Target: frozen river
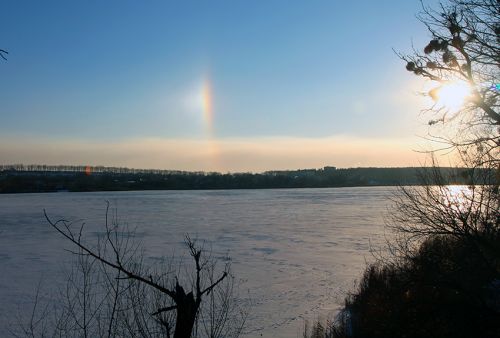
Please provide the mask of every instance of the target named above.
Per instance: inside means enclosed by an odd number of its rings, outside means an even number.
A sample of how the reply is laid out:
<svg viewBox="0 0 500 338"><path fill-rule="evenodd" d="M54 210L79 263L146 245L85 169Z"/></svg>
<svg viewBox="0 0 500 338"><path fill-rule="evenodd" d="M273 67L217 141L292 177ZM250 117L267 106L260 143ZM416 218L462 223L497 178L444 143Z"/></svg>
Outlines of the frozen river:
<svg viewBox="0 0 500 338"><path fill-rule="evenodd" d="M7 326L14 321L16 314L26 312L39 282L54 286L53 280L62 280L62 266L72 257L63 249L71 247L47 223L43 216L43 208L56 219L60 217L70 220L86 220L86 231L100 231L103 226L107 199L116 208L120 219L138 232L146 248L146 257L170 256L174 252L184 252L183 239L186 234L209 241L214 253L222 255L228 253L232 260L232 268L236 277L243 282L240 290L251 299L252 305L247 323L247 337L298 337L305 320L333 314L342 305L345 294L353 288L354 283L362 274L366 261L371 259L370 249L384 243L384 216L389 202L387 198L394 189L385 187L359 188L266 190L170 191L71 193L0 195L0 336L7 335Z"/></svg>

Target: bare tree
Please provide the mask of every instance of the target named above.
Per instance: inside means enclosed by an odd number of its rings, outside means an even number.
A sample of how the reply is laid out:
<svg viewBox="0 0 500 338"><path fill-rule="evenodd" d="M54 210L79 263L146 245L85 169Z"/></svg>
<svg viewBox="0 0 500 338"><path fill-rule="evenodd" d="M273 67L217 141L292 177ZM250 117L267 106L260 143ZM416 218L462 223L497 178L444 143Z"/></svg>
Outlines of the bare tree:
<svg viewBox="0 0 500 338"><path fill-rule="evenodd" d="M93 246L87 243L83 223L77 227L69 221L62 219L54 221L44 212L46 218L50 225L77 249L71 252L76 256L76 264L68 277L63 306L57 309L57 314L52 322L53 336L112 337L162 337L187 338L198 336L203 337L237 337L241 333L246 317L246 313L234 295L234 279L230 272L230 266L227 262L222 269L218 269L216 261L196 241L186 235L186 244L192 264L183 263L175 270L173 260L165 260L161 266L151 267L144 263L141 246L134 241L132 232L120 228L116 221L108 222L109 206L108 202L104 232ZM43 323L43 332L34 330L33 325L24 329L22 334L45 336L47 331L46 321L37 319L33 314L31 322ZM189 267L192 268L193 273L183 274ZM46 310L40 317L46 319Z"/></svg>
<svg viewBox="0 0 500 338"><path fill-rule="evenodd" d="M468 151L471 147L479 147L482 152L489 155L488 160L497 160L499 141L498 127L500 123L499 101L500 89L500 3L496 0L451 0L445 5L441 4L438 9L433 9L422 4L423 11L418 17L431 34L431 39L422 52L415 48L411 54L398 54L406 63L406 69L418 76L430 80L435 86L426 94L437 102L442 91L451 84L461 83L467 87L463 104L454 111L445 106L434 104L425 111L434 114L428 124L443 123L443 129L437 134L431 133L431 139L442 143L444 148L458 148L462 151ZM448 126L454 122L454 127Z"/></svg>
<svg viewBox="0 0 500 338"><path fill-rule="evenodd" d="M0 49L0 58L4 59L2 60L7 60L6 56L7 56L8 53L9 52L3 49Z"/></svg>
<svg viewBox="0 0 500 338"><path fill-rule="evenodd" d="M500 239L500 223L499 202L495 171L490 167L480 166L469 169L469 186L448 186L449 179L437 167L433 167L431 172L421 175L421 186L405 187L400 187L392 198L393 204L389 219L388 225L395 236L394 241L390 243L394 255L412 256L424 241L436 236L453 237L458 240L467 241L474 245L486 237L496 242Z"/></svg>
<svg viewBox="0 0 500 338"><path fill-rule="evenodd" d="M431 134L431 140L440 142L440 149L458 150L455 159L458 166L468 168L468 187L455 187L447 185L449 181L440 170L434 152L429 153L433 167L432 172L420 176L422 187L400 187L393 198L393 204L388 223L394 237L389 246L395 258L402 258L405 262L414 258L422 247L422 243L438 238L452 238L473 248L497 276L500 272L497 262L500 258L499 244L500 238L500 196L499 192L500 174L500 122L498 81L500 77L500 2L496 0L451 0L445 5L441 4L437 10L422 5L423 11L419 17L433 37L421 53L415 49L413 55L399 55L406 63L407 70L436 84L427 94L437 101L442 90L451 83L461 81L467 85L470 91L468 97L453 111L448 107L435 104L425 110L438 118L428 124L435 125L438 121L442 127L437 134Z"/></svg>
<svg viewBox="0 0 500 338"><path fill-rule="evenodd" d="M424 111L435 115L429 125L438 124L443 128L431 131L431 140L440 143L439 149L458 150L456 159L458 165L469 168L469 188L461 192L451 191L437 168L432 175L421 177L424 188L413 189L403 188L395 199L395 207L393 220L394 228L408 240L434 234L461 235L493 230L498 231L498 211L500 201L498 191L500 172L500 114L499 110L500 80L500 2L496 0L451 0L435 9L422 5L423 11L418 17L431 34L431 39L422 52L416 49L410 55L398 54L406 63L407 70L432 82L434 86L427 94L436 102ZM461 97L453 97L459 105L453 110L446 106L438 104L441 92L452 83L464 83L467 87L466 99L461 103ZM433 166L437 165L436 156L432 155Z"/></svg>
<svg viewBox="0 0 500 338"><path fill-rule="evenodd" d="M334 337L384 337L395 336L416 337L499 336L498 324L500 317L499 296L500 262L499 133L500 119L497 82L500 78L500 2L496 0L450 0L434 10L422 4L423 11L419 17L430 33L432 40L421 51L414 49L412 54L398 54L406 63L407 70L429 81L433 87L427 94L435 101L423 111L431 115L430 140L439 142L439 149L453 150L458 166L467 168L468 186L449 186L449 177L439 167L436 152L429 152L433 168L421 173L420 186L398 188L393 197L393 206L388 216L388 226L391 231L387 233L388 255L378 256L377 262L368 266L356 291L347 297L345 307L331 329ZM450 85L463 83L467 91L465 100L455 97L457 105L453 108L442 104L440 97Z"/></svg>

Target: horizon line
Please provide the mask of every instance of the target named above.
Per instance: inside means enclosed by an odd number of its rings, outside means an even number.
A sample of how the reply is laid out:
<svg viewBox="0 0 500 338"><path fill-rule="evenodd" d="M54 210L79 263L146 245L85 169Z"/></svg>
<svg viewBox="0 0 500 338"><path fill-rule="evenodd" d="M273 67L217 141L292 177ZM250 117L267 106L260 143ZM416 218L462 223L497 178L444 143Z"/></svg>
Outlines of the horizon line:
<svg viewBox="0 0 500 338"><path fill-rule="evenodd" d="M0 164L0 172L12 171L29 172L70 172L91 174L94 173L100 173L147 174L190 173L195 174L250 174L260 174L286 172L301 171L318 171L360 169L417 169L428 168L451 169L464 169L465 167L423 165L417 166L368 166L346 167L340 167L329 165L313 168L281 169L276 169L261 171L228 171L224 172L220 171L192 170L169 169L149 168L139 168L119 166L90 165L80 164L73 165L65 164L26 164L19 163L15 164Z"/></svg>

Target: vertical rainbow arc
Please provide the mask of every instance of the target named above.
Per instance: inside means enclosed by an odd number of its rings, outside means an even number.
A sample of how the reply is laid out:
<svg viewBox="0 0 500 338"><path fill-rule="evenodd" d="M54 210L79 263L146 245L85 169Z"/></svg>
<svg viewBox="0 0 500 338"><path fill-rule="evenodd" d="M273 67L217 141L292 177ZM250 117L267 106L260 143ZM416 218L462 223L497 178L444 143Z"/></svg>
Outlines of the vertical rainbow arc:
<svg viewBox="0 0 500 338"><path fill-rule="evenodd" d="M213 103L213 96L212 85L209 77L206 76L203 81L202 88L201 87L202 107L203 117L208 134L209 132L209 137L213 137L213 122L214 118Z"/></svg>
<svg viewBox="0 0 500 338"><path fill-rule="evenodd" d="M219 169L219 152L219 148L215 138L214 127L214 101L213 86L210 77L206 75L203 80L201 90L201 101L203 118L205 126L207 141L207 148L209 156L210 167L214 170Z"/></svg>

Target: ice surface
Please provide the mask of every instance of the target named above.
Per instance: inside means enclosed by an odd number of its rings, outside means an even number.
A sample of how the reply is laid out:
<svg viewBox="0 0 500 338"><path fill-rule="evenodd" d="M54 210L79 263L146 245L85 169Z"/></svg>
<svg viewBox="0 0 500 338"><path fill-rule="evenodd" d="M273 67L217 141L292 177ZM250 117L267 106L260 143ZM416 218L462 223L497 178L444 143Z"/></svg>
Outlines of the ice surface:
<svg viewBox="0 0 500 338"><path fill-rule="evenodd" d="M371 259L370 246L378 247L384 242L383 217L389 202L387 198L393 188L371 187L363 188L260 190L65 193L0 195L0 336L6 336L8 326L15 321L16 313L25 314L31 310L31 303L38 283L56 286L64 281L64 263L71 260L71 255L63 250L72 247L48 225L43 216L43 208L55 219L62 218L73 221L85 220L87 234L95 236L102 231L107 200L117 209L119 218L137 231L138 237L147 248L146 255L151 259L184 252L183 239L185 234L209 241L216 258L230 255L235 276L243 282L241 289L244 297L250 296L252 303L247 332L247 337L298 337L305 319L314 319L334 313L343 304L343 298L362 274L366 261Z"/></svg>

